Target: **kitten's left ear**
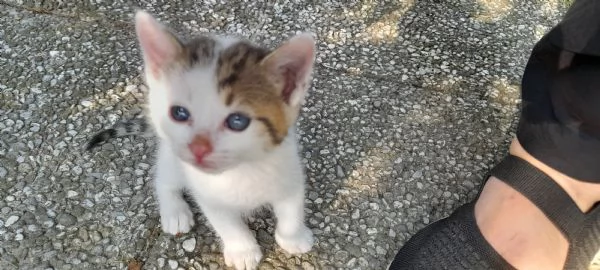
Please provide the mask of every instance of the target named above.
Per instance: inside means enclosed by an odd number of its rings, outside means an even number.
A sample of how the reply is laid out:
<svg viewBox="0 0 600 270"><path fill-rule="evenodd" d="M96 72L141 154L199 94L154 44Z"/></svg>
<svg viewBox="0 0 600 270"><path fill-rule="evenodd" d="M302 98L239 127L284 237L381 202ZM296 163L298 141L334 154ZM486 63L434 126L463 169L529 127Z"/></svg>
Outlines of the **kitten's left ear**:
<svg viewBox="0 0 600 270"><path fill-rule="evenodd" d="M303 101L306 91L308 90L315 57L315 41L310 33L303 33L295 36L290 39L263 59L261 64L266 68L268 75L280 90L283 100L291 106L296 108Z"/></svg>

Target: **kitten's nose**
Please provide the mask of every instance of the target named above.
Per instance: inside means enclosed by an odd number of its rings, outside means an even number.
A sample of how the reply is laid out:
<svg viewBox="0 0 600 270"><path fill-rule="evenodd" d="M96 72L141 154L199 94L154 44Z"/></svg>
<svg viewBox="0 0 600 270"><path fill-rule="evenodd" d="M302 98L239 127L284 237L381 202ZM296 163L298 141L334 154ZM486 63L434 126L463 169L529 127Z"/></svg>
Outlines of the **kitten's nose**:
<svg viewBox="0 0 600 270"><path fill-rule="evenodd" d="M212 152L212 146L210 140L205 136L197 135L189 145L189 148L196 160L199 164L203 162L203 160L206 156Z"/></svg>

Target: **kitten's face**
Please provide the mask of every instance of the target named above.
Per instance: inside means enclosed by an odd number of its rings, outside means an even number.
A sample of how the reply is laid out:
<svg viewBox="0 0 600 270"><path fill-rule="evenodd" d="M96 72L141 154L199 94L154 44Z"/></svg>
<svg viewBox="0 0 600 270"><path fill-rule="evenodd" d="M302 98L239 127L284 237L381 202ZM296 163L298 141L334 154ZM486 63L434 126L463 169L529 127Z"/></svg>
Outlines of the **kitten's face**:
<svg viewBox="0 0 600 270"><path fill-rule="evenodd" d="M159 135L167 141L180 158L206 172L218 173L244 162L259 160L283 142L295 121L308 86L314 60L314 40L307 33L294 37L272 52L230 37L202 37L183 44L145 12L137 12L136 17L136 28L144 58L146 77L149 88L149 108L152 121Z"/></svg>

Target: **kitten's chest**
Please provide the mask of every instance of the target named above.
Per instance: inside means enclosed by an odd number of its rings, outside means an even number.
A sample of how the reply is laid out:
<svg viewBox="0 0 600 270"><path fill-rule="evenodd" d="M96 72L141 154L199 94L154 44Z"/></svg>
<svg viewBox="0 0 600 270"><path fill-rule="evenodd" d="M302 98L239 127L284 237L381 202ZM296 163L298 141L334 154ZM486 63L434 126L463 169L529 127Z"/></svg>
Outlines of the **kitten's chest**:
<svg viewBox="0 0 600 270"><path fill-rule="evenodd" d="M196 171L198 170L187 170L187 180L188 188L201 200L222 204L242 209L252 209L273 201L286 194L291 189L295 186L285 174L280 170L273 169L268 171L260 170L240 170L224 173L220 175L209 175Z"/></svg>

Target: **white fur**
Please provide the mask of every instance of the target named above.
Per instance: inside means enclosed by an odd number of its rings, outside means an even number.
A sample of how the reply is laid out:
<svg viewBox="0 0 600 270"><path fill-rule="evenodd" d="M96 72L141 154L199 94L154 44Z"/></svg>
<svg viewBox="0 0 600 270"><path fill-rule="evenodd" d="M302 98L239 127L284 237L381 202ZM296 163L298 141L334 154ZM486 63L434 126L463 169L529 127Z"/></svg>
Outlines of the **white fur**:
<svg viewBox="0 0 600 270"><path fill-rule="evenodd" d="M211 174L203 172L192 165L179 159L165 141L161 140L158 158L158 167L156 177L156 190L160 207L161 223L165 232L173 234L188 232L194 223L190 209L181 196L181 188L187 189L199 205L210 223L223 241L225 260L229 266L233 266L237 269L255 269L263 255L252 234L241 217L260 206L271 204L277 218L276 241L288 254L304 253L310 250L313 244L312 232L304 225L304 175L298 158L295 140L291 137L264 159L257 162L248 162L218 174Z"/></svg>
<svg viewBox="0 0 600 270"><path fill-rule="evenodd" d="M219 96L215 76L216 60L203 67L197 67L190 71L174 70L154 73L147 67L156 67L169 60L160 57L168 57L171 53L167 50L153 53L145 51L146 78L149 88L149 115L160 140L157 158L156 191L163 230L171 234L186 233L194 226L194 219L189 206L182 198L182 189L187 190L198 204L211 225L223 241L223 250L226 264L242 270L256 268L262 257L261 251L252 233L243 220L244 215L261 206L272 205L277 221L275 239L284 250L292 254L308 252L313 244L312 232L304 225L304 174L298 154L294 127L290 128L287 138L278 146L273 149L265 146L270 138L263 133L259 121L253 121L244 132L235 132L223 128L224 119L231 113L242 110L234 104L228 107ZM136 15L136 24L143 51L177 47L166 43L158 23L143 12ZM209 137L213 146L213 153L205 158L214 166L209 170L196 167L188 145L198 133ZM174 105L185 106L190 112L193 121L184 124L173 121L169 116L169 108ZM232 44L232 37L217 38L221 49ZM308 84L301 84L304 89Z"/></svg>

